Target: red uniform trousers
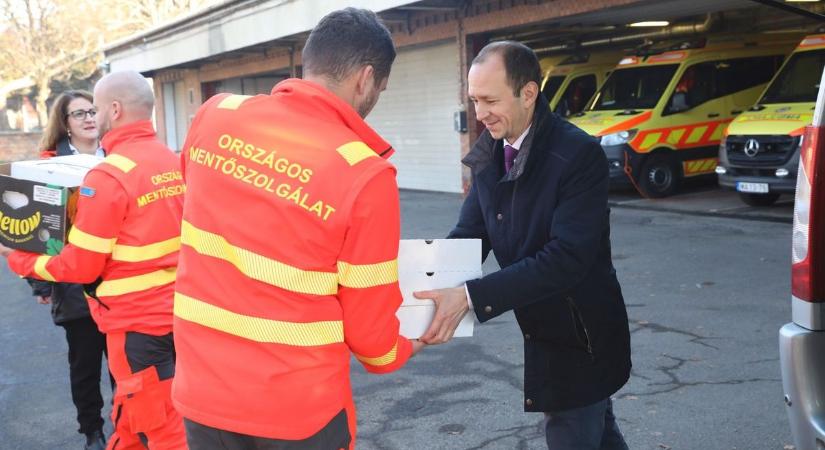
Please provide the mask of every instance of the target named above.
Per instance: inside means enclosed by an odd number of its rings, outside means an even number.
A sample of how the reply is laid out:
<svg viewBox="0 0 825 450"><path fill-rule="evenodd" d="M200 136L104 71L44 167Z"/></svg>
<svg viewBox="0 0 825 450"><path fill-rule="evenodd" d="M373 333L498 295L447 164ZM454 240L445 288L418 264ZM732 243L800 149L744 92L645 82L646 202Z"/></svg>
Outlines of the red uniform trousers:
<svg viewBox="0 0 825 450"><path fill-rule="evenodd" d="M173 381L175 356L173 342L171 333L164 336L153 336L140 333L124 332L106 334L110 369L116 381L112 418L114 432L108 441L107 450L142 450L146 448L153 450L176 450L187 449L185 434L182 418L172 405L171 398L171 386Z"/></svg>

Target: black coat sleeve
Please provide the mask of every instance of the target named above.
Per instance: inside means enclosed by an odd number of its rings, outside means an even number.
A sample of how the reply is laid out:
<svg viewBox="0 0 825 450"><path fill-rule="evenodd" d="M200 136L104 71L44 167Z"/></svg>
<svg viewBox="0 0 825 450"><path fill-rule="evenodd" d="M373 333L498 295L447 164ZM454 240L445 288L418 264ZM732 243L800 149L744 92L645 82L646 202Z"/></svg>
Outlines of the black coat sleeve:
<svg viewBox="0 0 825 450"><path fill-rule="evenodd" d="M595 264L608 222L607 202L608 192L608 167L603 151L594 141L583 146L567 164L560 177L558 199L552 218L550 239L535 255L524 258L501 270L490 274L480 279L468 281L467 287L479 320L483 322L512 309L523 307L569 290L581 282Z"/></svg>
<svg viewBox="0 0 825 450"><path fill-rule="evenodd" d="M491 245L486 228L482 211L479 202L479 196L474 182L461 208L458 222L451 232L447 236L448 239L481 239L482 243L482 252L481 257L483 263L491 250Z"/></svg>
<svg viewBox="0 0 825 450"><path fill-rule="evenodd" d="M47 281L39 280L31 278L26 278L26 280L32 289L32 295L37 296L52 296L52 283Z"/></svg>

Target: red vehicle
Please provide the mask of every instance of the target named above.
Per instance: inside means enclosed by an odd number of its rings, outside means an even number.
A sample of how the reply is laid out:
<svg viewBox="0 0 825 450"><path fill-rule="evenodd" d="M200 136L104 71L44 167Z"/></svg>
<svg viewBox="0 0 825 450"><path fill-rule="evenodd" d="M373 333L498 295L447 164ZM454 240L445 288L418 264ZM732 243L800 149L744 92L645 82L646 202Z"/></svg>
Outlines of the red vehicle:
<svg viewBox="0 0 825 450"><path fill-rule="evenodd" d="M797 450L825 450L825 116L825 71L819 86L819 92L812 122L806 129L801 150L796 192L792 245L792 322L781 327L779 339L783 386L791 429Z"/></svg>

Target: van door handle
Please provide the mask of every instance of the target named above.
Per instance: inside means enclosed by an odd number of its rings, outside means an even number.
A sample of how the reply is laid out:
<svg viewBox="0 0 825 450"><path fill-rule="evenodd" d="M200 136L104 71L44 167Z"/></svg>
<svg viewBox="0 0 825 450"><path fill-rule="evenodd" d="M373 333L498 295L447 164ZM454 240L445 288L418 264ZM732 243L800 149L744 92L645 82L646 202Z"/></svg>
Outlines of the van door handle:
<svg viewBox="0 0 825 450"><path fill-rule="evenodd" d="M737 115L743 112L742 110L733 110L732 109L731 114L736 115Z"/></svg>
<svg viewBox="0 0 825 450"><path fill-rule="evenodd" d="M706 116L709 118L714 118L719 116L721 114L717 113L710 113Z"/></svg>

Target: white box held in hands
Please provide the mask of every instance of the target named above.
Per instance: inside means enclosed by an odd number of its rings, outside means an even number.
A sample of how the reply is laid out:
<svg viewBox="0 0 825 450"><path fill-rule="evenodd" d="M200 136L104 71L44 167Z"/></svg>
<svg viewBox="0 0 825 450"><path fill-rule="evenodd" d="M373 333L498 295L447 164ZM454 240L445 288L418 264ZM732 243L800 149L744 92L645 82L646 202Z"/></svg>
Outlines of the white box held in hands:
<svg viewBox="0 0 825 450"><path fill-rule="evenodd" d="M400 240L398 261L399 267L399 284L403 298L403 302L397 313L400 323L400 334L411 339L419 338L427 329L431 323L435 313L435 304L430 300L421 300L414 297L412 292L461 286L468 280L482 277L481 258L481 241L477 239L438 239L434 240ZM470 310L463 318L455 332L454 337L463 337L472 336L475 316Z"/></svg>
<svg viewBox="0 0 825 450"><path fill-rule="evenodd" d="M80 186L87 172L101 162L102 158L94 155L84 154L61 156L45 159L11 162L11 177L18 179L44 183L68 188Z"/></svg>

